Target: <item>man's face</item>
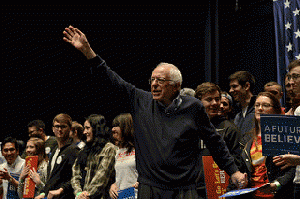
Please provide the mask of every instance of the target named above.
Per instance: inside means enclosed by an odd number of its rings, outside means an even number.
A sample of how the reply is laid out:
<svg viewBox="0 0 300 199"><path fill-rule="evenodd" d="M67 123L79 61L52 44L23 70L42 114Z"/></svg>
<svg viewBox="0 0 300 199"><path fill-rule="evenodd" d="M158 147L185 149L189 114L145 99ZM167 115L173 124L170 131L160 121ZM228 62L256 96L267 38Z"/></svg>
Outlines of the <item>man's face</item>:
<svg viewBox="0 0 300 199"><path fill-rule="evenodd" d="M290 85L291 91L294 96L299 95L300 93L300 66L298 66L296 67L291 70L290 71L287 75L287 80Z"/></svg>
<svg viewBox="0 0 300 199"><path fill-rule="evenodd" d="M65 141L69 139L70 127L67 123L61 123L56 121L53 123L53 127L52 129L57 140L60 141Z"/></svg>
<svg viewBox="0 0 300 199"><path fill-rule="evenodd" d="M32 137L34 135L38 135L42 134L42 129L38 129L38 128L34 126L32 127L28 127L28 133L29 137Z"/></svg>
<svg viewBox="0 0 300 199"><path fill-rule="evenodd" d="M3 157L4 156L6 160L9 164L13 164L14 163L16 159L19 154L19 151L16 150L15 145L14 143L9 142L7 143L3 146L2 153Z"/></svg>
<svg viewBox="0 0 300 199"><path fill-rule="evenodd" d="M270 86L265 87L265 89L263 89L267 92L269 92L272 93L279 101L282 97L283 93L282 93L279 85L274 85Z"/></svg>
<svg viewBox="0 0 300 199"><path fill-rule="evenodd" d="M233 97L235 101L239 102L243 102L245 100L246 94L247 93L245 87L243 87L243 86L239 84L238 80L231 80L229 86L230 84L230 88L229 92Z"/></svg>
<svg viewBox="0 0 300 199"><path fill-rule="evenodd" d="M210 119L218 115L218 114L220 107L220 95L219 91L215 91L213 92L204 94L201 99L201 101L205 108L206 112L208 115Z"/></svg>
<svg viewBox="0 0 300 199"><path fill-rule="evenodd" d="M150 80L151 86L151 92L154 100L156 100L161 102L165 105L170 105L175 97L175 93L179 91L179 86L175 84L173 85L169 76L170 67L166 66L159 66L152 72L151 81Z"/></svg>

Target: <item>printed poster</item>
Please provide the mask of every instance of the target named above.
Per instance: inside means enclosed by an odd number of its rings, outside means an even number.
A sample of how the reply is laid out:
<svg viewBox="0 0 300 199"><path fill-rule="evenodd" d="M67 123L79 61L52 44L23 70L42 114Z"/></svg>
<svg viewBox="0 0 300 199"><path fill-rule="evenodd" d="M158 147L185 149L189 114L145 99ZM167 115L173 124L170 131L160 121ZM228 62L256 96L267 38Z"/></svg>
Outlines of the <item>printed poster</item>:
<svg viewBox="0 0 300 199"><path fill-rule="evenodd" d="M35 190L35 184L33 180L31 179L29 175L27 176L26 177L24 183L23 198L34 198ZM33 170L34 167L37 172L38 156L27 156L25 160L25 165L30 167L30 170Z"/></svg>
<svg viewBox="0 0 300 199"><path fill-rule="evenodd" d="M262 152L264 156L273 156L286 154L289 152L296 155L300 155L300 116L273 115L261 114L261 119L262 145Z"/></svg>
<svg viewBox="0 0 300 199"><path fill-rule="evenodd" d="M224 197L223 198L235 196L241 195L245 194L250 193L263 188L270 185L270 183L268 183L259 187L254 188L250 188L235 190L231 191L226 193L221 196L218 197L220 198Z"/></svg>
<svg viewBox="0 0 300 199"><path fill-rule="evenodd" d="M206 189L208 199L215 199L224 194L229 183L229 176L224 170L220 170L218 166L214 161L212 157L213 156L202 156L205 179Z"/></svg>
<svg viewBox="0 0 300 199"><path fill-rule="evenodd" d="M134 189L136 188L132 187L130 188L129 188L122 190L118 191L118 199L135 199L135 193Z"/></svg>

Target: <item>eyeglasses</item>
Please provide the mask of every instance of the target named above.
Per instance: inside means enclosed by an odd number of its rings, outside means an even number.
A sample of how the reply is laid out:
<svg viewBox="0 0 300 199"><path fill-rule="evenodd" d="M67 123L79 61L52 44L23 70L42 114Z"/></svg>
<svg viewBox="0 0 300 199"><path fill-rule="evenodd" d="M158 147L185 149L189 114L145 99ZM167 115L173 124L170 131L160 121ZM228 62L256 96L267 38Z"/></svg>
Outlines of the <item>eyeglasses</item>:
<svg viewBox="0 0 300 199"><path fill-rule="evenodd" d="M158 84L162 85L167 81L175 81L173 80L167 80L164 78L150 78L149 80L149 84L152 84L156 79L158 83Z"/></svg>
<svg viewBox="0 0 300 199"><path fill-rule="evenodd" d="M60 128L63 129L67 128L67 125L54 125L56 126L52 126L57 130Z"/></svg>
<svg viewBox="0 0 300 199"><path fill-rule="evenodd" d="M272 107L272 105L268 103L258 104L260 103L256 104L255 105L254 104L255 108L260 108L258 107L262 106L262 108L267 109L271 107Z"/></svg>
<svg viewBox="0 0 300 199"><path fill-rule="evenodd" d="M290 79L297 80L299 77L300 79L300 74L294 74L296 73L292 74L287 74L286 76L288 81L292 80Z"/></svg>

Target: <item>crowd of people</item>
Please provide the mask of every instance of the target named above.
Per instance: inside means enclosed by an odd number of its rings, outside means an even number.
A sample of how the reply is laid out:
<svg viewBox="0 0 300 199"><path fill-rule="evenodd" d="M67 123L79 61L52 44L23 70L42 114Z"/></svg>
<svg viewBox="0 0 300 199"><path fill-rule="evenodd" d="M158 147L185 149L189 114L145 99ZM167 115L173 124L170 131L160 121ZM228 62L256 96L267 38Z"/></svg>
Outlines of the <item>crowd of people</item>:
<svg viewBox="0 0 300 199"><path fill-rule="evenodd" d="M48 136L45 132L45 123L40 120L31 121L28 125L28 140L24 152L20 152L19 141L11 137L1 140L0 193L4 199L23 198L25 178L29 176L35 183L35 199L70 198L82 199L97 198L118 198L119 191L129 188L134 188L135 198L181 198L179 199L207 198L205 185L202 156L212 156L214 160L231 178L227 191L245 188L253 188L269 183L264 189L240 196L248 198L300 198L300 156L289 154L272 157L262 155L262 144L260 120L260 114L273 114L300 115L300 61L296 60L290 63L288 72L285 79L285 87L289 103L289 107L282 107L280 100L283 96L283 89L277 82L268 82L257 96L253 94L255 79L253 75L247 71L238 71L229 76L228 82L230 89L228 93L224 91L216 84L209 82L202 83L194 90L190 88L181 88L182 78L180 70L174 65L167 63L160 63L152 72L150 80L151 92L144 91L125 81L116 73L107 66L105 61L93 51L85 35L79 29L69 26L63 32L64 36L63 40L71 44L87 58L87 70L91 71L91 81L104 82L105 86L114 89L116 94L124 100L124 105L131 111L116 116L110 129L103 115L95 114L86 117L83 125L74 121L68 114L62 113L55 116L52 122L52 130L55 136ZM28 156L38 156L38 170L32 169L23 160Z"/></svg>

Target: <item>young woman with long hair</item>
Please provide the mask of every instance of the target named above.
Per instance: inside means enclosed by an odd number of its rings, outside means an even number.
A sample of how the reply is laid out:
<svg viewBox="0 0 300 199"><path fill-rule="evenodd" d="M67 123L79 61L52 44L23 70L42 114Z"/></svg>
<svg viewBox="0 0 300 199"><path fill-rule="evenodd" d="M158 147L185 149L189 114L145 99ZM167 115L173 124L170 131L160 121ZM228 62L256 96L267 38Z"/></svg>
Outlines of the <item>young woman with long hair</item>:
<svg viewBox="0 0 300 199"><path fill-rule="evenodd" d="M83 133L86 137L86 143L85 147L81 150L72 168L73 172L73 176L71 180L71 184L74 190L75 198L81 199L104 198L108 198L109 183L113 172L113 168L115 161L115 157L117 148L114 144L110 142L110 137L109 128L107 127L105 118L101 115L93 114L86 118L84 125L84 131Z"/></svg>
<svg viewBox="0 0 300 199"><path fill-rule="evenodd" d="M135 158L134 137L133 133L134 133L132 116L128 113L124 113L117 116L113 121L112 135L116 142L119 148L116 155L115 159L116 163L115 162L116 179L115 183L111 185L109 193L112 199L118 199L118 191L128 188L133 187L135 188L135 196L137 199L137 190L138 184L137 180L138 174L136 168Z"/></svg>
<svg viewBox="0 0 300 199"><path fill-rule="evenodd" d="M46 155L45 148L45 143L41 138L35 137L31 137L28 141L26 147L26 156L38 156L38 163L37 172L35 169L31 170L28 166L24 166L24 167L20 176L18 190L18 194L20 198L23 198L24 181L25 177L29 175L31 179L35 182L36 186L35 191L35 196L39 195L44 186L45 186L47 175L48 156Z"/></svg>

